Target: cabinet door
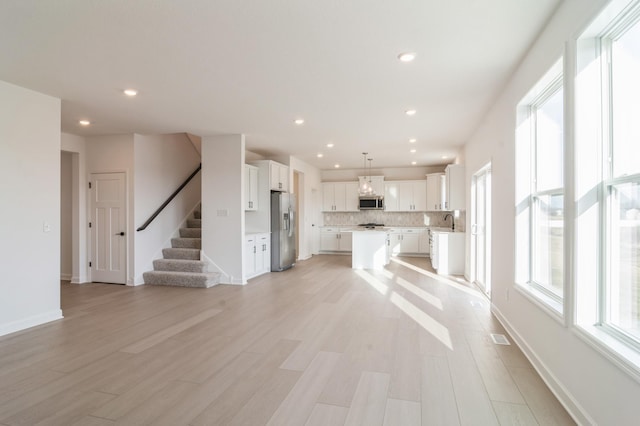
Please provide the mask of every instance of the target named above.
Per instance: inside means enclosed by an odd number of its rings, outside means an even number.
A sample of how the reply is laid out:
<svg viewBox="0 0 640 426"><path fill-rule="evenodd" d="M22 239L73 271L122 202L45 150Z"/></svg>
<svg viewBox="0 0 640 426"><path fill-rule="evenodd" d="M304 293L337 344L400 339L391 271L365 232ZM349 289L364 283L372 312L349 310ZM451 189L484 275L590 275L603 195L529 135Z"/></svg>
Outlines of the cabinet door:
<svg viewBox="0 0 640 426"><path fill-rule="evenodd" d="M419 241L420 237L419 233L415 233L405 232L402 236L400 243L400 253L419 253Z"/></svg>
<svg viewBox="0 0 640 426"><path fill-rule="evenodd" d="M334 211L342 212L346 210L345 197L345 183L334 183Z"/></svg>
<svg viewBox="0 0 640 426"><path fill-rule="evenodd" d="M289 192L289 166L279 165L279 176L280 188L281 190Z"/></svg>
<svg viewBox="0 0 640 426"><path fill-rule="evenodd" d="M245 238L244 268L246 277L250 277L256 274L256 245L254 236L250 236Z"/></svg>
<svg viewBox="0 0 640 426"><path fill-rule="evenodd" d="M320 251L338 251L339 249L338 232L321 232L320 237Z"/></svg>
<svg viewBox="0 0 640 426"><path fill-rule="evenodd" d="M385 197L384 201L385 205L384 204L385 211L392 212L400 211L399 204L399 196L400 198L398 183L384 183L385 191Z"/></svg>
<svg viewBox="0 0 640 426"><path fill-rule="evenodd" d="M401 233L390 233L389 236L389 249L390 255L396 255L400 254L402 235Z"/></svg>
<svg viewBox="0 0 640 426"><path fill-rule="evenodd" d="M257 237L256 242L256 272L259 273L266 272L270 270L271 263L270 256L270 239L268 234L262 234Z"/></svg>
<svg viewBox="0 0 640 426"><path fill-rule="evenodd" d="M414 211L413 182L400 182L397 184L399 193L398 202L398 211L404 211L408 212L410 211Z"/></svg>
<svg viewBox="0 0 640 426"><path fill-rule="evenodd" d="M414 181L412 185L413 187L413 211L427 211L427 183L425 179L421 181Z"/></svg>
<svg viewBox="0 0 640 426"><path fill-rule="evenodd" d="M440 173L436 173L427 175L427 211L438 211L442 210L442 186L444 178L444 174Z"/></svg>
<svg viewBox="0 0 640 426"><path fill-rule="evenodd" d="M258 209L258 168L249 165L245 165L245 210L254 211Z"/></svg>
<svg viewBox="0 0 640 426"><path fill-rule="evenodd" d="M340 251L344 251L351 252L352 250L352 233L350 232L340 232L339 235L339 249Z"/></svg>
<svg viewBox="0 0 640 426"><path fill-rule="evenodd" d="M335 191L334 193L335 184L331 183L322 183L323 193L323 201L322 210L327 212L330 211L334 211L335 201Z"/></svg>
<svg viewBox="0 0 640 426"><path fill-rule="evenodd" d="M280 180L280 174L279 165L276 163L272 162L271 164L270 162L270 189L275 190L282 190Z"/></svg>
<svg viewBox="0 0 640 426"><path fill-rule="evenodd" d="M445 171L446 179L446 186L445 209L450 211L455 210L465 210L465 188L464 184L465 176L465 170L463 165L448 165Z"/></svg>
<svg viewBox="0 0 640 426"><path fill-rule="evenodd" d="M345 211L354 212L359 211L359 196L358 189L359 191L359 186L357 182L348 182L344 184L345 190Z"/></svg>

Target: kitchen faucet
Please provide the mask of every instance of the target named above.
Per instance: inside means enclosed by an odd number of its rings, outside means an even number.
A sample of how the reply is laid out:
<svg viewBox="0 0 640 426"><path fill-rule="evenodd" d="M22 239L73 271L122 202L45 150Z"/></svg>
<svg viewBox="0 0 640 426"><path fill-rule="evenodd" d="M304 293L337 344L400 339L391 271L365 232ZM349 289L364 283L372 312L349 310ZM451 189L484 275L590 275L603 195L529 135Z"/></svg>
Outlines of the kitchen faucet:
<svg viewBox="0 0 640 426"><path fill-rule="evenodd" d="M451 217L451 230L454 231L455 231L455 227L454 218L452 214L446 213L443 220L446 221L448 217Z"/></svg>

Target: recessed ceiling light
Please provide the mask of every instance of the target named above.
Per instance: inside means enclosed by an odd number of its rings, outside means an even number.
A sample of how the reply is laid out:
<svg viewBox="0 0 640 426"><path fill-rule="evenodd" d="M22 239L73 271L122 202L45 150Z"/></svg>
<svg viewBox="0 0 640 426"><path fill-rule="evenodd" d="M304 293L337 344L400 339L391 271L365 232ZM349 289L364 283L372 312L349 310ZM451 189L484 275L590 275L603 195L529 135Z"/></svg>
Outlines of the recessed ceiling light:
<svg viewBox="0 0 640 426"><path fill-rule="evenodd" d="M89 126L91 124L90 121L86 120L80 120L79 123L80 125L85 126Z"/></svg>
<svg viewBox="0 0 640 426"><path fill-rule="evenodd" d="M304 119L297 119L293 122L297 125L301 125L304 124Z"/></svg>
<svg viewBox="0 0 640 426"><path fill-rule="evenodd" d="M444 155L440 158L444 159L448 159L448 156Z"/></svg>
<svg viewBox="0 0 640 426"><path fill-rule="evenodd" d="M126 95L130 97L136 96L138 92L134 89L126 89L122 92Z"/></svg>
<svg viewBox="0 0 640 426"><path fill-rule="evenodd" d="M398 55L398 59L402 62L409 62L413 61L416 57L417 56L416 53L412 52L406 52Z"/></svg>
<svg viewBox="0 0 640 426"><path fill-rule="evenodd" d="M334 146L334 144L332 143L328 143L326 146L329 148L333 148Z"/></svg>
<svg viewBox="0 0 640 426"><path fill-rule="evenodd" d="M318 153L317 156L318 158L322 158L323 156L323 154L322 153Z"/></svg>
<svg viewBox="0 0 640 426"><path fill-rule="evenodd" d="M409 143L415 143L417 140L414 138L410 139L409 138Z"/></svg>
<svg viewBox="0 0 640 426"><path fill-rule="evenodd" d="M416 149L412 149L411 148L410 153L416 153Z"/></svg>
<svg viewBox="0 0 640 426"><path fill-rule="evenodd" d="M414 109L408 109L410 110L406 110L405 113L406 115L411 116L415 115L417 111Z"/></svg>
<svg viewBox="0 0 640 426"><path fill-rule="evenodd" d="M416 161L412 161L411 164L413 165L417 165L417 162Z"/></svg>
<svg viewBox="0 0 640 426"><path fill-rule="evenodd" d="M335 168L340 168L340 165L339 164L335 164L334 167Z"/></svg>

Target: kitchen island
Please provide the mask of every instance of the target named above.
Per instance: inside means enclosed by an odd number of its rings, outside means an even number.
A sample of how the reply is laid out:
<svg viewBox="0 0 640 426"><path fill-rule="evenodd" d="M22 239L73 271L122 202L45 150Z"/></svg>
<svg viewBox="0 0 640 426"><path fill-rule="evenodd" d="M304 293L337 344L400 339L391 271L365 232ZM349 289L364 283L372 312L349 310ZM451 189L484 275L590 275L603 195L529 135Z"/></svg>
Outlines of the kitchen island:
<svg viewBox="0 0 640 426"><path fill-rule="evenodd" d="M387 230L381 229L369 229L361 230L357 229L352 231L352 269L367 269L382 270L389 262L389 254L387 249L388 243L388 234Z"/></svg>

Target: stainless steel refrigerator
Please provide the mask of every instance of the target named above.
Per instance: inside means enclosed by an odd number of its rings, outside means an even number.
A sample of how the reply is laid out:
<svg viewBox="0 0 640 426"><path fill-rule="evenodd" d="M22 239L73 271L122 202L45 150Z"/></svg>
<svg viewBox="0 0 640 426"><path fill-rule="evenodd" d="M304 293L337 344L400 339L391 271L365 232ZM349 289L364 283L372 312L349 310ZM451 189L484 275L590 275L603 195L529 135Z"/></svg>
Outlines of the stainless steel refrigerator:
<svg viewBox="0 0 640 426"><path fill-rule="evenodd" d="M296 238L295 234L296 228L296 202L295 195L281 192L271 192L271 270L273 272L286 270L294 266L296 258Z"/></svg>

